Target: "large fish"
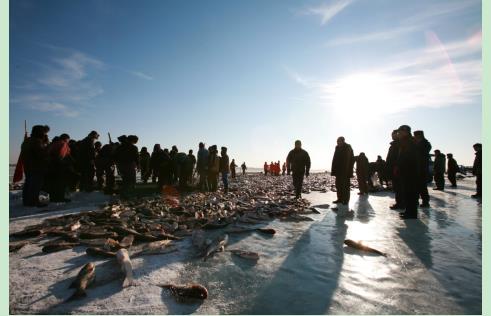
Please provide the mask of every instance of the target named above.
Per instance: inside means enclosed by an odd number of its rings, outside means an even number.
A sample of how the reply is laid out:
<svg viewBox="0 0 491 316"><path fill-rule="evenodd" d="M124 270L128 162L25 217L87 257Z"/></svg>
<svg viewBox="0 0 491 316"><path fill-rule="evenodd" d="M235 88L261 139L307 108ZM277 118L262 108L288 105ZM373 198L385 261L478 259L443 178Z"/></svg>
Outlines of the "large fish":
<svg viewBox="0 0 491 316"><path fill-rule="evenodd" d="M92 256L104 257L108 258L112 258L116 256L116 253L114 252L108 251L104 249L95 247L90 247L86 249L86 254Z"/></svg>
<svg viewBox="0 0 491 316"><path fill-rule="evenodd" d="M59 242L61 243L48 244L43 247L42 250L45 253L50 253L64 250L73 248L75 246L80 245L77 243L73 243Z"/></svg>
<svg viewBox="0 0 491 316"><path fill-rule="evenodd" d="M94 281L95 277L95 266L93 263L89 262L82 268L75 279L70 286L70 288L76 288L75 292L68 300L68 301L86 296L86 288Z"/></svg>
<svg viewBox="0 0 491 316"><path fill-rule="evenodd" d="M177 251L177 248L173 245L171 240L160 240L162 241L158 241L152 242L144 246L142 250L134 254L133 253L133 257L137 256L148 255L154 255L165 254Z"/></svg>
<svg viewBox="0 0 491 316"><path fill-rule="evenodd" d="M229 250L231 253L242 258L251 260L258 261L259 259L260 258L258 253L249 251L235 250L235 249L233 250Z"/></svg>
<svg viewBox="0 0 491 316"><path fill-rule="evenodd" d="M221 251L223 251L228 241L228 235L226 234L221 236L220 236L211 242L206 248L204 254L204 261L205 261L216 252Z"/></svg>
<svg viewBox="0 0 491 316"><path fill-rule="evenodd" d="M386 256L386 254L378 250L362 244L361 242L356 242L352 240L348 239L344 241L344 245L345 244L350 247L363 251L371 253L380 254L378 255Z"/></svg>
<svg viewBox="0 0 491 316"><path fill-rule="evenodd" d="M129 249L132 245L134 240L134 235L127 235L129 236L125 236L119 243L119 245L122 249L123 248Z"/></svg>
<svg viewBox="0 0 491 316"><path fill-rule="evenodd" d="M123 283L123 287L127 287L131 285L135 285L134 279L133 278L133 274L132 265L129 256L128 252L126 249L122 248L116 252L116 256L117 260L120 265L122 270L125 275L125 278Z"/></svg>
<svg viewBox="0 0 491 316"><path fill-rule="evenodd" d="M175 296L179 299L191 298L192 299L200 299L204 300L208 297L208 293L207 289L203 286L199 284L182 285L166 284L161 284L160 287L167 289Z"/></svg>

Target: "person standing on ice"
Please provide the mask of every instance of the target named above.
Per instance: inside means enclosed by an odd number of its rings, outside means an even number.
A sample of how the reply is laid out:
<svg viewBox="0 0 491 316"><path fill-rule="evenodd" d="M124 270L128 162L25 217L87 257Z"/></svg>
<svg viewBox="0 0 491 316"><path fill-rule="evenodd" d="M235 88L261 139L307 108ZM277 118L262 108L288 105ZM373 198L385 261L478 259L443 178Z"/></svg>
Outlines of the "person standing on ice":
<svg viewBox="0 0 491 316"><path fill-rule="evenodd" d="M142 147L139 156L139 161L141 177L143 183L147 183L150 173L150 155L147 150L147 147Z"/></svg>
<svg viewBox="0 0 491 316"><path fill-rule="evenodd" d="M349 144L346 143L344 137L339 137L337 140L337 144L333 158L332 163L331 171L331 175L336 177L335 182L336 189L337 193L337 200L333 201L333 203L340 203L344 205L348 205L350 198L350 180L353 176L353 168L355 160L352 148Z"/></svg>
<svg viewBox="0 0 491 316"><path fill-rule="evenodd" d="M78 164L80 169L81 176L80 181L80 190L87 192L92 192L94 188L95 164L96 153L95 148L95 141L99 138L99 134L95 131L91 131L86 138L79 142L78 160Z"/></svg>
<svg viewBox="0 0 491 316"><path fill-rule="evenodd" d="M392 138L386 159L386 163L387 173L391 179L392 185L392 189L395 194L395 203L389 208L394 210L399 209L405 209L405 203L403 198L400 179L397 173L397 163L399 152L399 147L398 130L393 130L391 136Z"/></svg>
<svg viewBox="0 0 491 316"><path fill-rule="evenodd" d="M429 207L429 201L430 197L428 191L429 168L430 156L430 152L432 147L429 141L425 137L423 131L414 131L414 138L420 157L420 170L421 174L420 191L419 195L422 200L420 207Z"/></svg>
<svg viewBox="0 0 491 316"><path fill-rule="evenodd" d="M401 219L416 219L417 217L419 192L421 178L420 167L420 156L417 147L411 134L411 128L406 125L401 125L398 130L400 145L397 163L397 174L401 181L402 194L405 202L405 212L401 213L400 214Z"/></svg>
<svg viewBox="0 0 491 316"><path fill-rule="evenodd" d="M237 166L234 159L232 159L232 162L230 164L231 177L232 179L236 178L236 168Z"/></svg>
<svg viewBox="0 0 491 316"><path fill-rule="evenodd" d="M197 160L193 153L193 150L190 149L188 152L188 160L190 171L189 175L188 173L188 177L187 182L190 184L188 185L193 185L193 177Z"/></svg>
<svg viewBox="0 0 491 316"><path fill-rule="evenodd" d="M121 174L122 182L122 187L120 193L121 198L129 198L134 191L136 183L136 170L138 166L139 160L139 153L136 144L138 141L138 137L134 135L130 135L125 138L121 138L122 142L120 146L116 150L115 155L115 159Z"/></svg>
<svg viewBox="0 0 491 316"><path fill-rule="evenodd" d="M209 153L208 170L208 181L209 191L212 192L216 192L218 187L218 177L220 170L220 156L218 156L217 145L213 145L208 148Z"/></svg>
<svg viewBox="0 0 491 316"><path fill-rule="evenodd" d="M284 176L286 172L286 168L287 170L286 166L286 162L285 161L282 167L282 175Z"/></svg>
<svg viewBox="0 0 491 316"><path fill-rule="evenodd" d="M228 174L230 173L229 158L227 154L227 148L225 147L221 147L221 153L219 170L222 176L222 180L224 187L224 193L228 193Z"/></svg>
<svg viewBox="0 0 491 316"><path fill-rule="evenodd" d="M295 191L295 198L297 199L301 198L302 187L303 183L304 176L308 177L311 165L311 162L309 154L301 148L301 141L297 140L295 143L295 148L289 152L286 161L287 169L287 173L289 176L292 172L293 184Z"/></svg>
<svg viewBox="0 0 491 316"><path fill-rule="evenodd" d="M200 141L199 145L199 149L197 155L197 171L199 175L199 189L204 192L208 191L208 172L209 156L209 152L205 147L204 143Z"/></svg>
<svg viewBox="0 0 491 316"><path fill-rule="evenodd" d="M356 172L359 189L359 193L357 194L361 195L368 194L368 187L369 163L368 159L365 155L365 153L361 152L357 158L356 156Z"/></svg>
<svg viewBox="0 0 491 316"><path fill-rule="evenodd" d="M440 152L440 150L435 150L434 153L435 157L434 168L434 179L436 186L434 189L435 190L443 191L444 189L445 180L444 177L446 160L445 155Z"/></svg>
<svg viewBox="0 0 491 316"><path fill-rule="evenodd" d="M269 168L268 164L267 163L266 161L264 164L264 174L267 175Z"/></svg>
<svg viewBox="0 0 491 316"><path fill-rule="evenodd" d="M482 192L482 144L478 143L477 143L473 145L473 147L475 151L475 159L473 165L472 173L476 176L476 194L472 195L472 198L481 198Z"/></svg>
<svg viewBox="0 0 491 316"><path fill-rule="evenodd" d="M241 164L242 171L242 175L246 175L245 174L247 168L245 162L243 162L242 166Z"/></svg>
<svg viewBox="0 0 491 316"><path fill-rule="evenodd" d="M456 161L453 157L453 154L449 153L447 155L447 174L448 178L452 185L450 185L454 188L458 187L457 186L456 177L457 172L459 171L459 167Z"/></svg>

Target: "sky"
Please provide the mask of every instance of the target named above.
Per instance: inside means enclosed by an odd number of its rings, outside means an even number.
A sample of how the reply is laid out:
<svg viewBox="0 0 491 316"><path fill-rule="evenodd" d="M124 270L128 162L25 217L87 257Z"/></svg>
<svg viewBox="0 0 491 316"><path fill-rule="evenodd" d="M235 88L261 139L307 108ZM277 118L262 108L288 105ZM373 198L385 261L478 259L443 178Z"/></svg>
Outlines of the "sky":
<svg viewBox="0 0 491 316"><path fill-rule="evenodd" d="M402 1L382 0L334 0L330 1L256 0L241 1L73 0L10 0L10 97L9 116L10 163L17 161L27 119L28 131L35 124L50 125L50 138L66 132L74 139L82 139L92 130L98 131L102 142L107 144L109 131L113 139L122 134L135 134L141 139L136 146L152 148L156 142L166 149L176 144L180 151L197 150L199 141L228 147L230 158L253 167L261 167L265 161L283 161L299 138L312 159L312 169L329 171L337 137L344 136L356 154L364 151L371 162L380 154L385 160L392 130L403 124L424 132L434 149L453 154L459 164L471 165L474 157L472 145L481 140L481 1L423 0Z"/></svg>

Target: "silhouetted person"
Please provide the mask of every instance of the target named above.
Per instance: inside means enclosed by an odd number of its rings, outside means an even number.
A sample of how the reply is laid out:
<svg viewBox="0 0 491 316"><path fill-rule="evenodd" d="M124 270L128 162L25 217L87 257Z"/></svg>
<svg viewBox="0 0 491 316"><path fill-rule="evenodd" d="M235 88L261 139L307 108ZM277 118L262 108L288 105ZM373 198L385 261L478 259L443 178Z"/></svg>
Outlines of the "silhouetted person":
<svg viewBox="0 0 491 316"><path fill-rule="evenodd" d="M387 171L386 163L382 158L381 156L377 156L376 165L376 171L378 175L380 182L380 184L383 188L384 181L386 184L386 186L388 186L388 182Z"/></svg>
<svg viewBox="0 0 491 316"><path fill-rule="evenodd" d="M102 143L98 141L94 143L95 153L95 164L96 186L97 189L100 190L102 189L104 181L103 174L104 176L104 171L99 162L98 156L102 147Z"/></svg>
<svg viewBox="0 0 491 316"><path fill-rule="evenodd" d="M413 219L417 218L418 203L419 191L421 178L419 159L420 161L420 155L417 147L411 134L411 128L406 125L401 125L398 130L400 144L400 148L397 163L397 168L396 172L400 178L401 182L401 188L405 203L405 212L401 213L400 215L402 219Z"/></svg>
<svg viewBox="0 0 491 316"><path fill-rule="evenodd" d="M70 200L65 198L65 191L68 183L67 181L70 170L70 148L68 144L70 138L68 134L62 134L52 144L49 149L49 167L48 178L50 182L49 188L50 202L70 202Z"/></svg>
<svg viewBox="0 0 491 316"><path fill-rule="evenodd" d="M91 131L86 138L79 142L78 162L80 170L81 177L80 182L80 190L87 192L93 191L94 187L95 165L96 152L95 149L95 141L98 139L99 135L96 131Z"/></svg>
<svg viewBox="0 0 491 316"><path fill-rule="evenodd" d="M454 188L458 186L457 185L456 175L459 170L459 167L456 160L453 158L453 154L449 153L447 155L447 175L452 187Z"/></svg>
<svg viewBox="0 0 491 316"><path fill-rule="evenodd" d="M268 162L265 162L263 167L264 169L264 174L267 175L268 173L269 167L267 163Z"/></svg>
<svg viewBox="0 0 491 316"><path fill-rule="evenodd" d="M282 166L282 175L285 175L287 169L286 166L286 162L284 162L284 164Z"/></svg>
<svg viewBox="0 0 491 316"><path fill-rule="evenodd" d="M359 189L359 195L368 194L368 184L369 166L369 162L367 158L363 152L361 152L356 158L356 172Z"/></svg>
<svg viewBox="0 0 491 316"><path fill-rule="evenodd" d="M163 151L161 148L160 144L155 144L153 148L153 151L150 158L150 165L152 176L152 183L153 183L157 182L160 171L160 164L162 163L163 159Z"/></svg>
<svg viewBox="0 0 491 316"><path fill-rule="evenodd" d="M432 147L429 141L425 137L423 131L414 131L414 139L418 150L420 162L420 181L419 195L422 200L421 207L430 207L429 203L430 197L428 191L428 181L430 170L429 171L430 156L430 152Z"/></svg>
<svg viewBox="0 0 491 316"><path fill-rule="evenodd" d="M178 152L174 157L174 175L178 181L179 187L182 189L187 189L187 185L188 181L192 174L192 169L191 160L188 159L188 155L183 152Z"/></svg>
<svg viewBox="0 0 491 316"><path fill-rule="evenodd" d="M337 140L337 144L333 158L332 163L331 171L331 175L336 177L335 182L337 194L337 200L332 203L340 203L344 205L348 205L350 198L350 179L353 175L354 158L353 151L350 145L346 143L344 137L339 137Z"/></svg>
<svg viewBox="0 0 491 316"><path fill-rule="evenodd" d="M476 194L472 195L473 198L481 198L482 194L482 144L478 143L477 143L473 145L473 147L475 151L475 158L474 160L472 172L475 177L476 175Z"/></svg>
<svg viewBox="0 0 491 316"><path fill-rule="evenodd" d="M207 191L209 190L208 179L208 174L209 156L209 152L205 147L204 143L200 142L199 145L199 150L197 156L197 171L199 175L199 189L202 191Z"/></svg>
<svg viewBox="0 0 491 316"><path fill-rule="evenodd" d="M398 130L393 130L391 135L392 137L392 141L389 148L386 160L387 168L388 172L386 173L390 176L392 183L392 188L395 194L395 204L389 207L392 209L405 209L405 204L401 187L401 182L400 177L398 173L398 165L397 165L399 153L399 141Z"/></svg>
<svg viewBox="0 0 491 316"><path fill-rule="evenodd" d="M218 185L218 177L220 169L220 158L218 155L217 145L213 145L208 148L209 153L208 168L208 180L209 192L213 192L217 191Z"/></svg>
<svg viewBox="0 0 491 316"><path fill-rule="evenodd" d="M434 169L433 174L434 172L434 179L436 186L433 190L438 190L443 191L445 182L444 175L446 167L446 161L445 155L440 152L439 150L435 150L434 152L435 158L434 165Z"/></svg>
<svg viewBox="0 0 491 316"><path fill-rule="evenodd" d="M141 178L143 183L147 183L148 180L151 172L150 169L150 155L148 152L147 147L142 147L140 151L139 158L139 162Z"/></svg>
<svg viewBox="0 0 491 316"><path fill-rule="evenodd" d="M237 166L234 159L232 159L232 162L230 164L231 178L236 178L236 168Z"/></svg>
<svg viewBox="0 0 491 316"><path fill-rule="evenodd" d="M25 181L22 194L24 206L30 206L45 207L46 204L39 203L39 194L44 182L44 179L48 169L48 157L47 144L46 140L48 139L47 132L48 129L42 125L34 125L32 129L30 137L24 141L21 147L21 155L23 160L25 177Z"/></svg>
<svg viewBox="0 0 491 316"><path fill-rule="evenodd" d="M159 191L162 192L163 186L166 185L170 185L172 181L171 178L171 160L169 152L167 148L163 150L162 149L159 160L160 163L158 167L158 174L157 178L158 178Z"/></svg>
<svg viewBox="0 0 491 316"><path fill-rule="evenodd" d="M295 198L301 198L302 188L304 176L308 177L311 165L311 162L309 154L301 148L301 141L296 139L295 144L295 148L289 152L286 160L287 170L288 175L292 174L293 185L295 189Z"/></svg>
<svg viewBox="0 0 491 316"><path fill-rule="evenodd" d="M220 155L221 155L220 161L220 165L219 170L222 176L222 180L224 187L224 192L228 194L228 173L230 172L229 163L229 158L227 154L227 148L225 147L221 147L221 151Z"/></svg>
<svg viewBox="0 0 491 316"><path fill-rule="evenodd" d="M76 191L80 181L80 175L79 171L77 158L78 156L78 148L77 141L70 139L68 145L69 143L70 153L70 160L68 161L69 165L68 165L70 172L68 176L67 182L68 190L72 192Z"/></svg>
<svg viewBox="0 0 491 316"><path fill-rule="evenodd" d="M104 190L104 194L110 194L114 193L115 181L115 177L114 173L115 169L115 150L119 147L120 143L111 143L103 145L97 157L97 164L99 164L103 171L103 177L105 181Z"/></svg>
<svg viewBox="0 0 491 316"><path fill-rule="evenodd" d="M368 191L371 192L376 192L377 190L376 186L375 188L375 183L373 182L374 176L377 171L377 169L378 167L376 162L369 162L368 167Z"/></svg>
<svg viewBox="0 0 491 316"><path fill-rule="evenodd" d="M242 175L245 175L247 168L245 162L243 162L242 166L241 164L242 171Z"/></svg>
<svg viewBox="0 0 491 316"><path fill-rule="evenodd" d="M188 164L192 165L189 167L191 168L188 180L188 182L191 186L193 183L193 176L197 160L193 153L193 150L189 150L188 155Z"/></svg>
<svg viewBox="0 0 491 316"><path fill-rule="evenodd" d="M175 145L173 145L169 154L171 159L171 176L172 184L174 184L177 182L178 178L178 174L177 170L178 168L178 164L175 158L178 152L177 146Z"/></svg>
<svg viewBox="0 0 491 316"><path fill-rule="evenodd" d="M139 160L139 156L138 149L136 145L138 141L138 137L134 135L129 135L121 144L116 150L115 155L115 159L121 174L122 182L122 187L120 191L120 196L123 198L129 198L134 191L136 182L136 171L138 164Z"/></svg>

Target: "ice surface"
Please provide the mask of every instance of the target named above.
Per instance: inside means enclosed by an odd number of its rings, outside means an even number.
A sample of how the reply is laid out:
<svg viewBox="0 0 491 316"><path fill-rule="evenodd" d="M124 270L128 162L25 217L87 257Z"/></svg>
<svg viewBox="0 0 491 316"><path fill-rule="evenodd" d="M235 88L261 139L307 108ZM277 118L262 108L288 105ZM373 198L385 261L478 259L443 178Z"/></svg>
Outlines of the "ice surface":
<svg viewBox="0 0 491 316"><path fill-rule="evenodd" d="M226 252L217 254L205 262L196 258L189 239L178 243L179 251L170 254L133 258L132 262L137 286L122 288L119 268L115 260L95 260L84 254L84 247L44 255L40 253L39 245L31 244L10 255L10 313L156 314L345 314L481 314L482 270L481 204L470 198L475 186L473 177L460 180L458 189L449 188L444 192L430 190L431 208L419 211L419 220L399 220L398 212L388 209L393 202L392 193L382 192L359 198L353 190L350 206L356 213L352 219L337 214L329 208L317 208L322 213L308 215L316 221L298 223L274 221L268 225L276 229L278 233L272 237L255 233L230 235L228 248L255 251L261 254L260 260L255 264ZM22 208L12 200L10 230L16 231L50 216L72 211L92 209L103 202L105 197L96 193L75 197L75 208L67 210L65 205L59 205L57 213L41 213L13 218ZM188 283L200 283L208 288L209 298L202 303L178 303L164 290L154 285L158 283ZM96 263L97 286L88 289L86 298L68 303L62 302L73 293L68 287L72 279L89 259ZM363 253L343 246L344 239L359 240L372 247L387 253L387 257ZM335 192L322 193L304 194L314 205L331 204L335 197ZM40 210L23 210L24 214Z"/></svg>

